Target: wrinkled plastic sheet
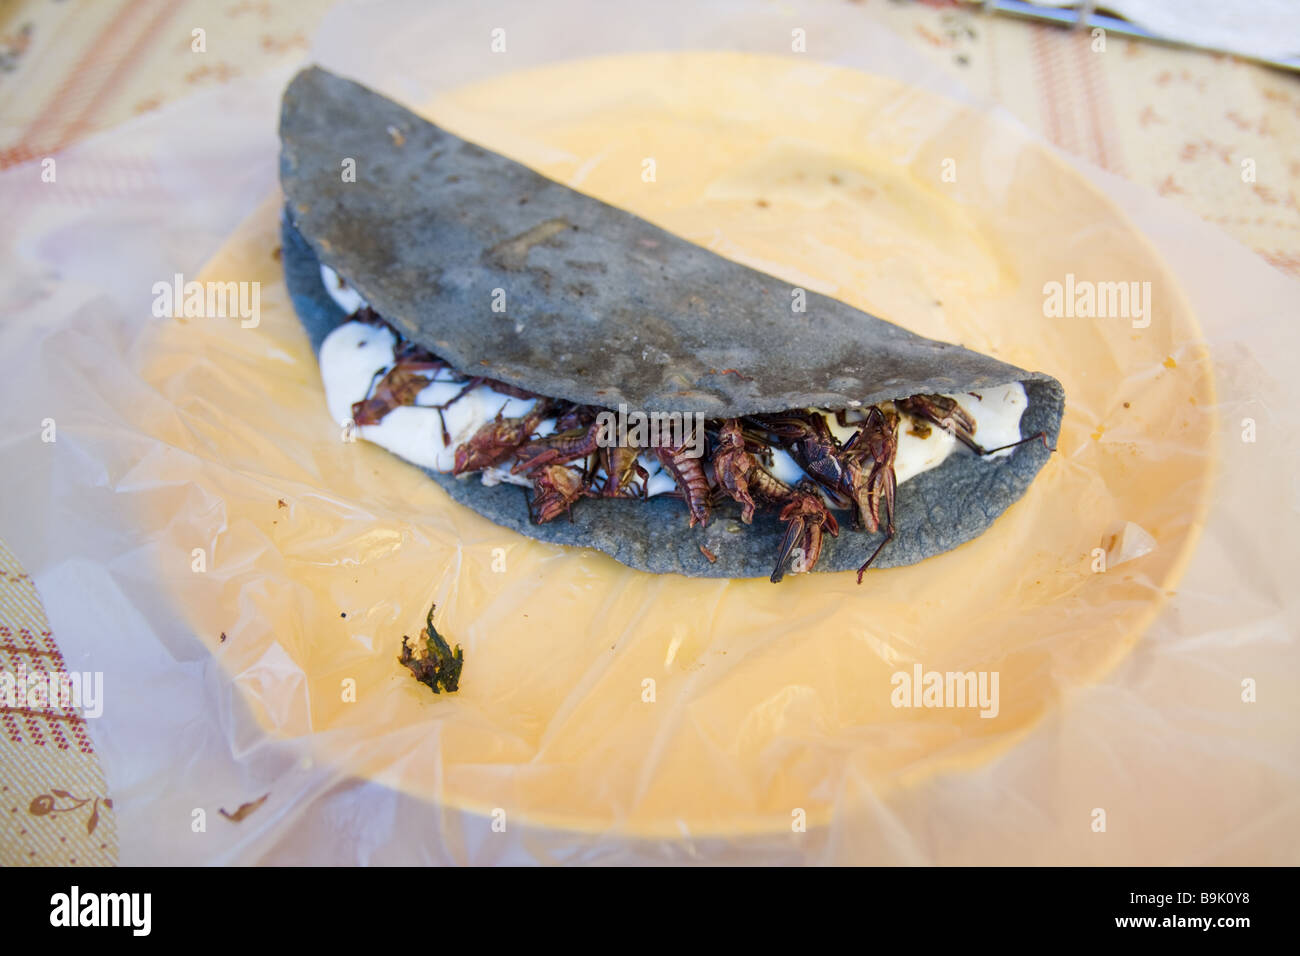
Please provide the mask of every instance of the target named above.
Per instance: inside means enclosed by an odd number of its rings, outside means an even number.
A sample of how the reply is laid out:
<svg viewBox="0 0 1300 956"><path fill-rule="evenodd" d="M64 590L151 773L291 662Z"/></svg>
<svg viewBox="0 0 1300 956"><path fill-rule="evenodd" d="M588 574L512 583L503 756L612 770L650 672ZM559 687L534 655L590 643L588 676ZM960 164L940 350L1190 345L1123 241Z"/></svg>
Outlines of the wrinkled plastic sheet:
<svg viewBox="0 0 1300 956"><path fill-rule="evenodd" d="M417 106L451 128L723 253L932 335L1059 377L1068 406L1058 451L1026 495L978 540L909 569L793 578L782 585L642 575L598 554L529 542L457 506L419 472L370 445L344 442L326 413L316 365L278 276L275 115L287 72L209 91L66 150L49 185L35 163L0 174L9 221L1 270L0 380L4 381L0 532L35 579L69 668L105 673L104 715L89 723L118 812L122 862L469 862L1296 863L1296 626L1296 286L1210 226L1130 185L1057 156L998 110L972 101L855 7L659 6L634 28L614 5L439 7L385 2L335 10L317 38L313 59ZM152 317L153 285L173 277L260 282L260 322ZM1151 322L1044 315L1044 282L1150 281ZM436 601L438 627L467 652L461 692L436 699L396 665L396 651ZM998 675L997 708L897 707L897 676L914 670ZM711 49L714 55L591 66L557 64L604 53ZM804 173L863 189L856 199L831 198ZM661 171L654 191L637 174L652 148ZM145 157L153 174L121 180L113 170ZM786 62L718 58L717 50L782 55ZM239 824L216 814L267 795ZM804 30L808 53L791 56L793 29ZM193 809L207 810L207 832L190 832ZM508 75L547 64L525 84ZM507 52L488 46L500 26ZM935 174L954 159L956 181Z"/></svg>

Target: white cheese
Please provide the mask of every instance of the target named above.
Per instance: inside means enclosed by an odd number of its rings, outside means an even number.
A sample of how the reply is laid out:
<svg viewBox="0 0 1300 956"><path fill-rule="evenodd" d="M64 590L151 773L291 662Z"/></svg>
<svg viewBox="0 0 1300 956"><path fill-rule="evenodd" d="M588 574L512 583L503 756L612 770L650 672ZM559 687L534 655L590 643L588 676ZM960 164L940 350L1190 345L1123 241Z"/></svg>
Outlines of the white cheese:
<svg viewBox="0 0 1300 956"><path fill-rule="evenodd" d="M333 270L322 263L320 270L322 283L329 294L345 313L349 315L366 305L364 299Z"/></svg>
<svg viewBox="0 0 1300 956"><path fill-rule="evenodd" d="M789 453L783 449L773 447L771 451L773 460L771 465L768 469L774 476L792 487L797 484L805 475L800 467Z"/></svg>
<svg viewBox="0 0 1300 956"><path fill-rule="evenodd" d="M1022 383L1017 382L968 394L964 393L951 396L972 416L977 426L973 437L978 444L987 449L1003 448L989 457L998 458L1007 457L1014 453L1014 449L1001 447L1021 440L1020 420L1029 403Z"/></svg>
<svg viewBox="0 0 1300 956"><path fill-rule="evenodd" d="M669 472L665 469L655 456L643 454L638 456L639 463L647 470L649 475L646 494L652 496L677 490L677 485L675 480Z"/></svg>

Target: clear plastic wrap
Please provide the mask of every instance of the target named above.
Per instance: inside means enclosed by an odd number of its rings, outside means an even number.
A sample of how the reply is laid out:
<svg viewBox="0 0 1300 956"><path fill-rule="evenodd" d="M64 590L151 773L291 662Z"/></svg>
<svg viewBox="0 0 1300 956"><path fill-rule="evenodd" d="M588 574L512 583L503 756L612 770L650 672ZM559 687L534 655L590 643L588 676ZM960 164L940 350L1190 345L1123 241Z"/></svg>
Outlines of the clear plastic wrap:
<svg viewBox="0 0 1300 956"><path fill-rule="evenodd" d="M1058 376L1068 397L1059 450L1022 499L979 539L914 567L873 573L721 582L639 574L602 555L533 543L455 505L419 471L362 442L347 442L326 411L317 366L279 279L273 119L283 75L196 98L69 150L58 162L68 180L147 149L159 174L146 189L81 211L60 206L29 165L0 176L24 224L5 256L0 376L7 384L2 534L36 580L70 667L105 671L105 714L90 726L116 802L124 862L583 862L1296 863L1295 544L1296 285L1208 226L1125 183L1066 161L995 109L968 102L855 8L658 5L632 22L621 5L437 7L381 2L337 9L318 36L313 59L425 110L437 122L715 250L930 335ZM260 283L260 320L151 318L152 286L173 278ZM395 662L402 635L416 636L431 602L440 631L466 649L461 692L435 698ZM998 674L996 707L899 707L896 675L930 671ZM1047 283L1149 282L1151 309L1103 318L1049 315ZM215 814L269 793L266 803L235 825ZM210 815L204 834L189 825L198 807ZM57 441L41 442L42 420L56 422Z"/></svg>

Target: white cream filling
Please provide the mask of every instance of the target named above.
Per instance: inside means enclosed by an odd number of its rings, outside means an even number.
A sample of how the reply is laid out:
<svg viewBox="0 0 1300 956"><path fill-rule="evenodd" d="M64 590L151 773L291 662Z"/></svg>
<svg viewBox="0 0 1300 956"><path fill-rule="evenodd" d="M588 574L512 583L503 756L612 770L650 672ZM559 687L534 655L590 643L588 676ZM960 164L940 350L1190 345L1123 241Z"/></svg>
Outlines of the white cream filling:
<svg viewBox="0 0 1300 956"><path fill-rule="evenodd" d="M366 305L365 300L333 270L327 266L321 263L320 270L322 282L326 290L338 305L349 315Z"/></svg>
<svg viewBox="0 0 1300 956"><path fill-rule="evenodd" d="M377 425L356 426L354 433L417 465L440 472L452 471L455 449L500 412L506 418L520 417L531 411L537 400L515 398L485 386L472 389L440 414L430 406L446 403L461 391L454 372L447 368L430 377L430 384L417 397L415 406L401 406L389 411ZM344 428L352 421L352 405L367 398L380 375L392 366L397 338L389 329L351 320L336 327L322 344L319 359L330 414ZM985 448L995 448L1021 440L1019 422L1028 402L1022 383L1013 383L976 392L950 395L978 423L973 439ZM916 475L940 465L957 446L957 439L940 427L902 415L895 467L896 481L900 485ZM649 474L647 494L656 495L676 491L676 482L653 455L642 453L638 460ZM365 304L351 287L340 287L336 273L323 264L320 271L326 291L350 314ZM773 448L772 475L794 486L805 474L787 451ZM527 476L510 474L508 468L489 468L480 473L483 484L494 485L504 481L523 486L532 486ZM841 426L832 414L826 414L829 430L843 442L853 435L858 425ZM534 435L545 436L554 432L554 417L541 422ZM999 458L1012 453L1012 448L995 453ZM443 442L443 421L450 441ZM595 479L603 479L603 471L596 471Z"/></svg>

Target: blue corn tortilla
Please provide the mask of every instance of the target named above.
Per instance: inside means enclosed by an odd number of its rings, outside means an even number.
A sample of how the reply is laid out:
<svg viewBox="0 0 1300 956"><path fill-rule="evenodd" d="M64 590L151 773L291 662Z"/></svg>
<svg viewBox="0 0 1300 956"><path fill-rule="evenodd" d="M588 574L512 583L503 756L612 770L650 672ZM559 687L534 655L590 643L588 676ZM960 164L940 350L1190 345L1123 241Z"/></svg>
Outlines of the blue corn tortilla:
<svg viewBox="0 0 1300 956"><path fill-rule="evenodd" d="M853 408L920 393L961 393L1022 381L1028 397L1021 435L1044 432L1055 447L1065 397L1059 381L959 347L924 338L826 296L806 291L806 312L792 312L790 284L729 260L441 129L379 94L316 67L295 77L284 95L281 118L282 246L287 289L315 349L346 316L323 287L320 263L335 269L395 330L469 374L489 376L540 394L603 407L694 413L719 418L808 407ZM568 520L532 524L523 488L428 472L453 498L499 524L539 540L599 550L642 571L716 577L767 577L785 530L774 511L761 512L745 527L733 502L716 505L709 525L690 529L681 499L580 499ZM873 569L910 565L977 537L1023 493L1051 454L1042 442L1028 442L1008 457L987 460L959 448L940 466L908 480L897 492L894 540L880 552ZM884 536L851 531L846 511L843 520L839 538L827 536L815 572L857 569ZM356 161L356 181L346 183L340 173L345 158ZM506 312L490 309L497 289L505 291Z"/></svg>

